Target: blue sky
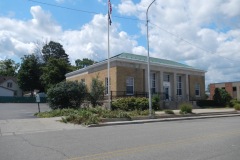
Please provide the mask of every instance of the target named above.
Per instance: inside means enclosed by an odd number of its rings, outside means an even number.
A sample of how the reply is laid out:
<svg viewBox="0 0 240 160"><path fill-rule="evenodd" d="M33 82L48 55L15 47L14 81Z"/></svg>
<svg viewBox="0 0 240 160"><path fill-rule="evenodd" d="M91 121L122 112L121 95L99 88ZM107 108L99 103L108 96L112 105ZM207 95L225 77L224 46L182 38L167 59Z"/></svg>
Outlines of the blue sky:
<svg viewBox="0 0 240 160"><path fill-rule="evenodd" d="M202 0L198 1L194 0L156 0L149 10L149 17L150 21L149 26L150 54L153 57L168 59L184 63L200 69L206 70L206 83L214 82L233 81L239 81L240 77L239 73L240 69L239 63L240 59L239 53L240 47L240 0ZM32 54L36 48L51 40L61 43L73 64L76 59L90 58L97 61L107 58L107 0L19 0L2 0L0 3L0 60L11 58L18 62L23 55L28 54ZM145 16L147 7L153 0L111 0L113 8L112 19L112 25L110 28L110 43L112 56L123 52L146 55L146 27ZM80 10L88 11L93 13L80 12ZM56 5L61 7L55 7L51 5Z"/></svg>

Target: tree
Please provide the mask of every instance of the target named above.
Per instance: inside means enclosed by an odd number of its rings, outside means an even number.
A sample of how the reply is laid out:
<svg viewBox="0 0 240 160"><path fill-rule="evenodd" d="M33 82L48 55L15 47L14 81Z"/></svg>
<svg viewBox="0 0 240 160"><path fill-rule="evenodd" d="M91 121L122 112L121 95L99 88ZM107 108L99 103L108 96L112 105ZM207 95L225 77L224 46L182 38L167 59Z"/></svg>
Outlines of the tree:
<svg viewBox="0 0 240 160"><path fill-rule="evenodd" d="M93 107L97 106L98 105L100 100L103 100L104 96L104 92L105 88L102 81L99 80L97 76L96 78L93 78L91 84L90 88L89 99Z"/></svg>
<svg viewBox="0 0 240 160"><path fill-rule="evenodd" d="M217 88L216 87L215 92L213 96L213 99L217 105L222 106L224 106L230 102L232 98L228 92L224 89L221 89Z"/></svg>
<svg viewBox="0 0 240 160"><path fill-rule="evenodd" d="M65 50L64 50L62 45L59 43L52 41L48 42L50 43L44 45L42 51L43 56L43 60L44 60L46 64L50 58L62 59L66 61L66 63L70 64L69 63L69 59L68 56L65 52Z"/></svg>
<svg viewBox="0 0 240 160"><path fill-rule="evenodd" d="M41 68L42 70L42 74L40 78L45 87L45 91L46 90L52 86L64 80L65 80L65 74L71 71L71 68L69 64L63 59L50 58L45 65Z"/></svg>
<svg viewBox="0 0 240 160"><path fill-rule="evenodd" d="M49 89L47 93L48 97L48 101L51 108L53 109L72 108L79 108L84 100L85 97L87 92L87 88L85 84L71 81L66 81L68 82L61 82L53 86Z"/></svg>
<svg viewBox="0 0 240 160"><path fill-rule="evenodd" d="M79 69L89 66L95 63L94 62L94 61L90 59L86 58L84 58L81 60L79 59L75 60L76 68Z"/></svg>
<svg viewBox="0 0 240 160"><path fill-rule="evenodd" d="M40 63L38 58L34 55L25 55L22 59L21 57L22 61L21 66L18 72L17 78L18 84L22 90L27 91L31 91L32 95L35 88L36 89L42 90L43 88L43 87L40 81L41 69L41 63Z"/></svg>
<svg viewBox="0 0 240 160"><path fill-rule="evenodd" d="M19 63L14 63L16 62L10 59L5 59L7 60L1 60L0 63L0 75L3 76L10 76L15 77L17 75L17 71L19 67Z"/></svg>

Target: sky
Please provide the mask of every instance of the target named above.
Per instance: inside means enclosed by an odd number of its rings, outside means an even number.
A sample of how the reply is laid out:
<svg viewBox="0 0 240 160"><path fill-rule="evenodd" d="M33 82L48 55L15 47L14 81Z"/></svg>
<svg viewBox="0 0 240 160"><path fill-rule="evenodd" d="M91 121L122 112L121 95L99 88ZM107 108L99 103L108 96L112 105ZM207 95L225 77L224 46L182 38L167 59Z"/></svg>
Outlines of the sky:
<svg viewBox="0 0 240 160"><path fill-rule="evenodd" d="M167 59L183 63L194 67L206 71L206 86L210 83L236 81L240 81L240 0L156 0L150 8L148 13L149 19L149 40L150 56L153 57ZM73 65L76 59L88 58L99 61L107 58L107 46L108 20L107 16L108 8L108 0L1 0L0 5L0 60L11 59L19 63L24 55L32 54L35 50L50 41L54 41L62 44L64 49L69 56L71 62ZM142 55L147 55L146 26L146 9L153 0L111 0L112 8L112 24L109 28L110 36L110 54L113 56L125 52Z"/></svg>

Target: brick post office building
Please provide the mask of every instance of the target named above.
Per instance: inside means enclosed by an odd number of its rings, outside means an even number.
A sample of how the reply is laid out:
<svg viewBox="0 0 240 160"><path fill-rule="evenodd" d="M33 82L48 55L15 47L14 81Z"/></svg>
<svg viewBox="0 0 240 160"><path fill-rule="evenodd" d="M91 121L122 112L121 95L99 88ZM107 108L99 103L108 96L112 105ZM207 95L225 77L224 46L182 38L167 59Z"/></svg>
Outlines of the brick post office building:
<svg viewBox="0 0 240 160"><path fill-rule="evenodd" d="M152 93L160 93L164 94L165 100L188 99L202 99L205 95L205 71L191 67L191 66L168 60L155 58L150 58L151 85L151 89ZM122 53L110 58L110 89L113 96L130 96L139 95L148 92L148 87L147 83L148 79L147 74L147 57L145 56L138 55L126 53ZM106 94L108 93L107 88L108 77L107 70L107 60L102 61L82 69L77 70L66 74L66 81L74 81L83 82L89 87L91 83L92 78L97 77L102 81L106 88Z"/></svg>

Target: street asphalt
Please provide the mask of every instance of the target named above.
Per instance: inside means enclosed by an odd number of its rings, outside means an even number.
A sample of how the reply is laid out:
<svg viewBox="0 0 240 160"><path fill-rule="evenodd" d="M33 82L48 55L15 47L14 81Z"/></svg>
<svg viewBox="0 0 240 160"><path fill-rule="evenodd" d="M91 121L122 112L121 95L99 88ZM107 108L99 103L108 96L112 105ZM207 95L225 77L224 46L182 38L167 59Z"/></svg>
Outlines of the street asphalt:
<svg viewBox="0 0 240 160"><path fill-rule="evenodd" d="M144 124L133 124L90 128L72 129L41 132L36 132L7 135L0 136L0 159L3 160L239 160L240 154L240 117L226 117L224 118L198 119L187 121L184 120L178 121L150 123Z"/></svg>
<svg viewBox="0 0 240 160"><path fill-rule="evenodd" d="M38 104L36 103L0 103L0 120L15 119L29 119L36 118L33 114L38 112ZM40 103L40 110L41 112L50 110L48 104L44 103Z"/></svg>

